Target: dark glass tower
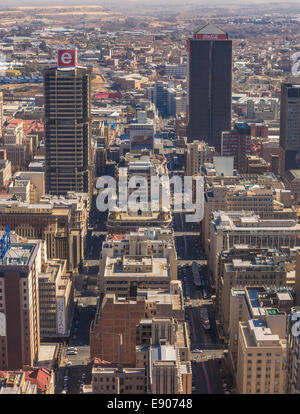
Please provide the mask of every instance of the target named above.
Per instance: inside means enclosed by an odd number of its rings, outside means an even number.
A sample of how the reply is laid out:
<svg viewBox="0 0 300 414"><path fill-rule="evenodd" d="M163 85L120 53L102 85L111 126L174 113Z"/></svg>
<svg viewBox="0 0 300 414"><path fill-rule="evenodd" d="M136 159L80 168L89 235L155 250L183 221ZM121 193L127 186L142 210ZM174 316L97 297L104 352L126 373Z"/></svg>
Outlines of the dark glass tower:
<svg viewBox="0 0 300 414"><path fill-rule="evenodd" d="M44 75L45 115L46 184L46 193L58 195L65 195L68 191L85 192L91 195L92 181L91 126L91 69L84 67L77 66L69 68L56 67L45 70Z"/></svg>
<svg viewBox="0 0 300 414"><path fill-rule="evenodd" d="M279 167L281 173L290 169L300 169L300 84L284 83L281 86L281 101L280 122L280 126Z"/></svg>
<svg viewBox="0 0 300 414"><path fill-rule="evenodd" d="M188 40L188 126L187 133L189 142L196 140L205 140L210 146L214 146L218 153L221 153L221 132L231 130L232 79L232 41L228 39L228 34L212 24L207 24L194 34L193 38Z"/></svg>

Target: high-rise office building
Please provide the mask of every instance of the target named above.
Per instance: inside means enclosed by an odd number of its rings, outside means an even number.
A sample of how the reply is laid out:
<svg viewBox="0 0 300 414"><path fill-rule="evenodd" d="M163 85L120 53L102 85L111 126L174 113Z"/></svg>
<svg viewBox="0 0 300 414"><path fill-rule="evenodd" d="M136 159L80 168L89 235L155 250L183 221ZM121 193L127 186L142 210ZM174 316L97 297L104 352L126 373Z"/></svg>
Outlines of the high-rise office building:
<svg viewBox="0 0 300 414"><path fill-rule="evenodd" d="M8 370L21 369L27 367L33 367L38 358L39 353L40 341L39 308L38 289L38 274L41 270L41 246L40 242L15 243L10 246L8 242L2 243L3 239L9 237L6 231L2 236L1 245L0 274L0 345L1 349L0 364L0 369ZM5 250L2 246L6 246Z"/></svg>
<svg viewBox="0 0 300 414"><path fill-rule="evenodd" d="M91 151L91 72L90 68L77 66L76 61L76 50L59 50L58 66L46 69L44 75L45 111L45 137L46 159L46 193L58 195L64 195L70 191L91 193L92 180Z"/></svg>
<svg viewBox="0 0 300 414"><path fill-rule="evenodd" d="M280 127L279 168L281 173L291 169L300 169L300 84L284 83L281 86L281 100L280 123Z"/></svg>
<svg viewBox="0 0 300 414"><path fill-rule="evenodd" d="M194 34L194 37L188 40L188 136L190 143L194 140L202 140L207 141L210 146L214 146L216 150L220 153L221 149L221 132L231 130L231 124L232 77L232 41L228 39L228 34L213 24L209 23Z"/></svg>

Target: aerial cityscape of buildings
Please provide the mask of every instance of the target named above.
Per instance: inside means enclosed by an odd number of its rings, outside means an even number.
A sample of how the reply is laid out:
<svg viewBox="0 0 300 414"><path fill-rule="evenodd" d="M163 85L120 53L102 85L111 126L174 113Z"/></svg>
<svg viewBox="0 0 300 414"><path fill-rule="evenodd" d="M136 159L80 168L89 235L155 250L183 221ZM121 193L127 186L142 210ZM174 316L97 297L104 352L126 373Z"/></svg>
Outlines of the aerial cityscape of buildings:
<svg viewBox="0 0 300 414"><path fill-rule="evenodd" d="M0 42L0 394L160 394L274 394L300 394L300 386L300 76L295 69L300 38L300 10L249 15L231 10L223 15L216 10L200 16L186 12L137 15L89 5L1 9ZM195 214L201 203L201 218Z"/></svg>

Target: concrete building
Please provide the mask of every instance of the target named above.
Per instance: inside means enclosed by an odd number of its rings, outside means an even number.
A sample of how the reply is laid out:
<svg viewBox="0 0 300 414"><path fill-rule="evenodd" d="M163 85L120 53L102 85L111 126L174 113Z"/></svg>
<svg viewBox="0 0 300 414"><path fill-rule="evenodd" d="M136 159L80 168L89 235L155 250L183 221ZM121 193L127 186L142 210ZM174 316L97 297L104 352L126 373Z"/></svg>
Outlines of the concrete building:
<svg viewBox="0 0 300 414"><path fill-rule="evenodd" d="M300 203L300 171L297 169L290 169L285 172L283 176L283 180L286 185L287 188L291 190L294 196L296 203Z"/></svg>
<svg viewBox="0 0 300 414"><path fill-rule="evenodd" d="M0 161L0 189L6 189L8 186L10 182L12 175L12 170L11 163L9 160L5 159L1 160Z"/></svg>
<svg viewBox="0 0 300 414"><path fill-rule="evenodd" d="M289 314L294 303L294 299L289 288L279 288L258 286L252 287L248 286L235 288L231 289L230 297L229 330L229 345L228 347L234 372L236 373L237 365L238 344L239 322L244 322L255 318L259 318L270 324L272 317L276 323L272 325L282 339L285 337L285 315ZM276 314L276 319L273 318Z"/></svg>
<svg viewBox="0 0 300 414"><path fill-rule="evenodd" d="M7 250L1 252L2 257L0 265L0 287L1 291L0 300L0 341L2 352L0 360L0 368L4 370L9 370L22 369L26 367L33 367L38 358L40 342L39 304L38 293L38 275L41 270L41 242L13 243L9 249L9 244L6 240Z"/></svg>
<svg viewBox="0 0 300 414"><path fill-rule="evenodd" d="M41 239L46 241L46 249L48 258L59 259L66 259L68 262L68 269L78 268L79 263L83 260L87 229L87 216L89 208L89 199L87 193L79 194L71 192L64 197L45 196L41 199L39 204L32 204L25 202L10 200L4 200L0 201L0 228L4 229L9 221L11 227L18 235L32 239Z"/></svg>
<svg viewBox="0 0 300 414"><path fill-rule="evenodd" d="M72 261L72 249L71 238L69 230L70 216L70 211L67 209L54 209L51 205L41 204L32 204L15 201L3 201L0 205L0 227L3 231L9 221L11 230L15 231L19 236L25 237L31 239L41 239L45 241L45 246L48 258L67 259L69 268L77 267L77 263Z"/></svg>
<svg viewBox="0 0 300 414"><path fill-rule="evenodd" d="M96 359L95 358L92 370L92 378L91 385L93 394L146 394L148 390L146 372L144 368L124 367L121 361L118 364Z"/></svg>
<svg viewBox="0 0 300 414"><path fill-rule="evenodd" d="M253 213L239 212L225 212L219 211L212 213L211 230L211 236L209 256L209 267L214 277L216 276L218 259L219 254L224 250L231 248L235 245L246 245L250 248L255 247L266 247L279 249L283 246L290 247L300 246L300 225L296 220L288 219L275 219L271 220L263 219L258 215L253 215Z"/></svg>
<svg viewBox="0 0 300 414"><path fill-rule="evenodd" d="M159 346L151 346L149 352L149 382L151 394L191 394L192 388L192 379L191 362L181 363L178 351L175 345L162 344Z"/></svg>
<svg viewBox="0 0 300 414"><path fill-rule="evenodd" d="M30 180L15 179L10 185L8 189L9 194L13 195L15 199L20 200L20 201L29 203L31 202L33 197L32 195L33 189Z"/></svg>
<svg viewBox="0 0 300 414"><path fill-rule="evenodd" d="M57 195L65 195L68 191L85 192L91 195L92 183L91 125L91 69L84 67L77 66L73 67L53 67L44 71L45 117L45 138L46 160L46 193Z"/></svg>
<svg viewBox="0 0 300 414"><path fill-rule="evenodd" d="M145 314L145 298L127 299L118 298L114 295L106 294L102 302L99 302L95 318L91 325L90 332L90 348L91 356L114 363L118 363L121 359L123 364L135 364L136 355L136 327ZM122 333L122 357L120 354L119 337Z"/></svg>
<svg viewBox="0 0 300 414"><path fill-rule="evenodd" d="M200 175L201 169L205 163L213 163L213 156L215 155L215 151L214 147L209 147L208 144L203 141L193 141L192 143L188 143L186 149L186 155L185 170L187 176Z"/></svg>
<svg viewBox="0 0 300 414"><path fill-rule="evenodd" d="M100 257L99 270L99 276L102 276L105 269L106 258L127 255L151 255L154 257L161 258L165 257L168 258L171 270L173 280L177 280L177 256L174 238L174 234L172 229L150 228L138 228L138 230L125 234L108 235L102 245L102 249Z"/></svg>
<svg viewBox="0 0 300 414"><path fill-rule="evenodd" d="M13 394L37 394L37 385L32 383L26 376L26 372L21 370L22 371L14 371L8 370L10 371L1 371L0 376L0 395Z"/></svg>
<svg viewBox="0 0 300 414"><path fill-rule="evenodd" d="M291 190L283 190L276 188L278 183L265 182L261 184L255 180L253 185L251 178L245 175L245 180L238 178L238 180L230 180L230 176L223 179L205 177L205 189L204 200L205 204L204 211L204 218L202 222L203 236L203 241L206 253L208 253L209 249L212 212L220 210L227 211L238 211L253 212L260 215L262 219L297 219L297 214L292 205ZM234 183L238 181L242 182L239 185Z"/></svg>
<svg viewBox="0 0 300 414"><path fill-rule="evenodd" d="M42 271L38 276L39 294L40 335L44 338L69 336L70 332L72 311L73 311L74 297L72 274L68 273L66 269L66 261L60 260L51 260L44 265Z"/></svg>
<svg viewBox="0 0 300 414"><path fill-rule="evenodd" d="M185 319L183 294L181 285L179 281L172 281L170 285L170 290L146 290L140 289L134 297L130 298L118 297L112 294L106 294L103 299L98 301L97 309L95 318L91 325L90 332L91 357L97 357L103 360L116 363L120 360L118 341L118 335L122 334L122 362L125 364L136 364L136 345L141 341L143 329L138 328L144 319L161 318L168 318L172 317L179 323L183 323ZM187 342L183 339L179 341L183 353ZM177 337L181 338L181 328L179 327L177 331Z"/></svg>
<svg viewBox="0 0 300 414"><path fill-rule="evenodd" d="M283 287L287 286L288 273L286 263L289 258L285 255L274 255L258 255L245 260L236 258L232 260L232 263L224 263L224 269L218 279L218 288L217 292L218 312L221 318L223 325L224 332L227 333L229 328L230 295L230 291L233 287L242 286L270 286Z"/></svg>
<svg viewBox="0 0 300 414"><path fill-rule="evenodd" d="M265 174L270 172L271 165L262 158L255 155L247 155L246 158L246 172L249 174Z"/></svg>
<svg viewBox="0 0 300 414"><path fill-rule="evenodd" d="M259 316L244 322L239 322L237 374L236 376L237 390L238 394L282 394L284 391L286 348L286 340L280 336L278 330L285 331L285 314L277 311L276 309L268 309L267 313L269 313L270 319L265 321Z"/></svg>
<svg viewBox="0 0 300 414"><path fill-rule="evenodd" d="M137 288L148 289L168 289L173 275L171 273L167 258L158 258L148 255L149 256L139 255L123 255L125 256L111 257L107 257L103 274L100 277L100 292L105 294L110 293L125 297L131 297L136 295Z"/></svg>
<svg viewBox="0 0 300 414"><path fill-rule="evenodd" d="M251 129L249 125L245 123L235 123L234 129L228 132L222 132L221 137L222 137L221 148L221 156L234 156L234 168L241 173L245 173L247 168L246 158L247 154L251 154Z"/></svg>
<svg viewBox="0 0 300 414"><path fill-rule="evenodd" d="M135 177L142 177L143 181L139 188L140 194L140 201L136 201L131 209L129 204L127 210L120 199L117 196L116 206L109 211L107 223L107 231L112 234L129 232L138 228L146 226L168 228L172 220L170 212L170 201L163 199L162 194L170 191L169 183L167 181L162 183L158 188L157 194L155 194L156 199L152 196L151 189L156 192L156 186L151 187L151 180L164 176L168 177L167 159L163 156L155 155L148 151L127 152L125 156L120 162L116 171L116 175L117 183L127 183L129 189L128 196L133 193L136 184ZM151 206L155 202L155 209Z"/></svg>
<svg viewBox="0 0 300 414"><path fill-rule="evenodd" d="M86 241L88 226L88 216L90 208L90 200L87 193L82 193L68 192L65 196L45 195L40 201L40 205L51 205L53 209L57 209L59 211L63 211L67 209L70 211L70 222L68 227L69 233L69 260L73 265L73 267L77 268L84 258L84 253L86 245Z"/></svg>
<svg viewBox="0 0 300 414"><path fill-rule="evenodd" d="M30 198L30 203L39 203L41 198L45 195L45 174L44 172L36 171L17 171L14 176L14 180L18 179L25 180L29 180L31 184L32 188L31 192L32 194Z"/></svg>

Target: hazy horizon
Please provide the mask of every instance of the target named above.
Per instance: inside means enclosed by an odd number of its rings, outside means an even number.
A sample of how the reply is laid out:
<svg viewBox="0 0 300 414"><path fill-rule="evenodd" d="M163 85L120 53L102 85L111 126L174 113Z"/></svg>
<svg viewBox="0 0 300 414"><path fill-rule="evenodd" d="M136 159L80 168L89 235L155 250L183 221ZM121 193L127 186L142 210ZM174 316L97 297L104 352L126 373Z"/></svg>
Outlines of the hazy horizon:
<svg viewBox="0 0 300 414"><path fill-rule="evenodd" d="M124 6L131 3L137 3L151 6L160 5L161 7L165 5L192 5L192 4L199 5L205 5L210 8L214 5L224 6L239 5L241 4L250 6L253 4L284 4L300 4L300 0L227 0L214 0L210 1L204 0L189 0L184 4L182 2L182 0L164 0L164 4L158 0L87 0L84 5L81 0L47 0L43 2L40 0L9 0L9 5L6 1L0 0L0 8L8 8L16 6L36 6L43 7L52 5L57 6L71 5L82 6L96 5L109 7L109 4Z"/></svg>

